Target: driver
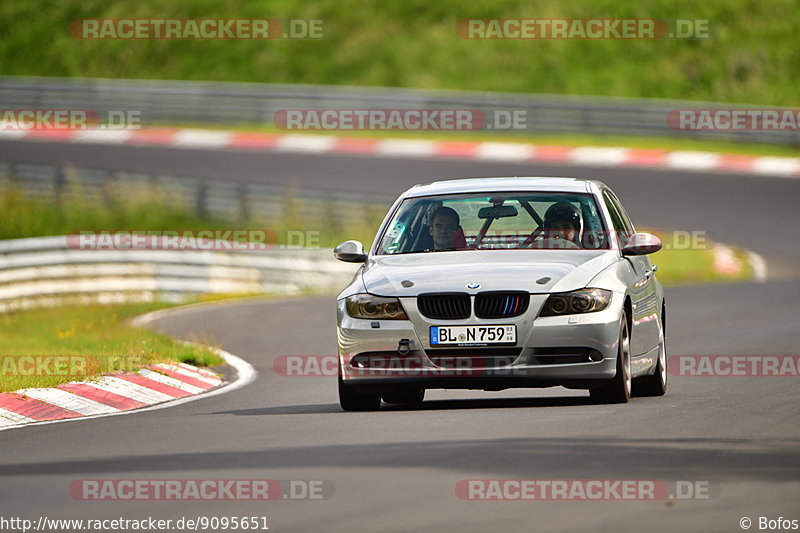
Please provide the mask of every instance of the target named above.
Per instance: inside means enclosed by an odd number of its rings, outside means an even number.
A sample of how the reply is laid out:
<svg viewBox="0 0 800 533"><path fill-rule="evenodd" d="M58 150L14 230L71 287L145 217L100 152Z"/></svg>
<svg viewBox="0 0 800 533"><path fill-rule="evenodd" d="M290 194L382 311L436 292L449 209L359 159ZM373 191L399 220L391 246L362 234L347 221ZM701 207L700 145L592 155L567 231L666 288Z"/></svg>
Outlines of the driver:
<svg viewBox="0 0 800 533"><path fill-rule="evenodd" d="M460 228L460 219L458 214L454 209L447 207L439 207L433 213L428 230L433 240L434 245L433 250L453 250L457 248L454 238L457 232Z"/></svg>
<svg viewBox="0 0 800 533"><path fill-rule="evenodd" d="M558 202L549 207L546 212L543 223L544 233L536 239L537 247L546 248L567 248L572 249L581 247L577 244L581 226L581 217L577 208L569 202Z"/></svg>

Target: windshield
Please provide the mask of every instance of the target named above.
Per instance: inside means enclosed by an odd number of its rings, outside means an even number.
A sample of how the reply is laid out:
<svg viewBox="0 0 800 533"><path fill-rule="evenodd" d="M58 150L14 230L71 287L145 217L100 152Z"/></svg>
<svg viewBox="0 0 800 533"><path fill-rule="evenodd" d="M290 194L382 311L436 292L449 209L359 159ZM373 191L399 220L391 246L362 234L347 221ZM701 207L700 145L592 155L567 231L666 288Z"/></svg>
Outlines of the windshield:
<svg viewBox="0 0 800 533"><path fill-rule="evenodd" d="M523 249L608 249L605 229L593 195L577 193L544 193L522 192L518 193L482 193L434 196L406 199L392 217L379 243L377 254L398 254L466 250Z"/></svg>

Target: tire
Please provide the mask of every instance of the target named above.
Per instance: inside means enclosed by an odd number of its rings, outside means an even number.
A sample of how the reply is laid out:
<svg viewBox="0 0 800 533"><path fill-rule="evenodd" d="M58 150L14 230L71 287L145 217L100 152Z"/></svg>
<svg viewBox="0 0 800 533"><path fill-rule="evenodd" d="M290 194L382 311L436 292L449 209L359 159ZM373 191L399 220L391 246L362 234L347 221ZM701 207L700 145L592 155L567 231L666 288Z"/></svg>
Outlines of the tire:
<svg viewBox="0 0 800 533"><path fill-rule="evenodd" d="M400 404L419 405L424 401L425 389L417 387L404 387L404 388L382 396L384 402L388 404Z"/></svg>
<svg viewBox="0 0 800 533"><path fill-rule="evenodd" d="M664 329L662 324L660 333L659 354L655 371L652 375L643 377L634 381L634 395L642 397L647 397L662 396L666 393L668 380L666 343Z"/></svg>
<svg viewBox="0 0 800 533"><path fill-rule="evenodd" d="M606 404L613 403L626 403L630 400L632 387L631 371L630 364L630 345L627 318L624 313L620 320L620 335L619 337L616 373L613 379L606 384L600 387L590 389L590 397L594 402Z"/></svg>
<svg viewBox="0 0 800 533"><path fill-rule="evenodd" d="M377 394L373 395L367 395L359 393L351 386L344 384L342 377L339 375L338 382L339 401L341 407L346 411L374 411L379 409L381 401L381 397Z"/></svg>

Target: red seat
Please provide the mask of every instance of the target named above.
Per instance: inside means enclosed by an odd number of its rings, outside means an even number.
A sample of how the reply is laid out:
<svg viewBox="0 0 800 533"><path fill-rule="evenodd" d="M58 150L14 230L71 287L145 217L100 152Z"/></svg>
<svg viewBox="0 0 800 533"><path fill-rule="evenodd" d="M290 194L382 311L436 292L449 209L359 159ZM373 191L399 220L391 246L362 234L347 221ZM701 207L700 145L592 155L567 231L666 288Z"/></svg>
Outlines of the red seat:
<svg viewBox="0 0 800 533"><path fill-rule="evenodd" d="M466 239L463 228L459 227L454 234L452 241L453 245L456 250L463 250L467 249Z"/></svg>

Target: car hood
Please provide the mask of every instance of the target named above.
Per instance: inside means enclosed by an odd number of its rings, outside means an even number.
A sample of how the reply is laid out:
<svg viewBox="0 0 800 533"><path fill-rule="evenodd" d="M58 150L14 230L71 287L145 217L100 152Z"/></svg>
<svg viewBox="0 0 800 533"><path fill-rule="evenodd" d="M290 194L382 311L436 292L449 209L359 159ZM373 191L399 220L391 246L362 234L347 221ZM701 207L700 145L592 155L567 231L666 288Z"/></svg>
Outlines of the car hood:
<svg viewBox="0 0 800 533"><path fill-rule="evenodd" d="M606 250L495 250L491 251L451 251L447 252L373 256L362 270L362 280L368 293L385 296L415 296L421 293L436 292L467 292L501 290L523 290L531 293L562 292L583 288L601 271L619 259L618 252ZM467 284L480 284L478 288L468 289Z"/></svg>

